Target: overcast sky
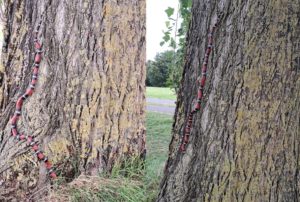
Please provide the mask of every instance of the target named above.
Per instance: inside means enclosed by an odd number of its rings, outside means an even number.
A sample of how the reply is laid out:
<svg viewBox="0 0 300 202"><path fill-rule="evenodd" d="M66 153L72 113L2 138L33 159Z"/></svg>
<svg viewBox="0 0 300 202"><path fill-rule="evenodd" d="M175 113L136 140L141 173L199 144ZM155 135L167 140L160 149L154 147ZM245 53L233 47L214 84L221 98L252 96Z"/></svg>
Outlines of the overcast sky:
<svg viewBox="0 0 300 202"><path fill-rule="evenodd" d="M161 40L162 42L163 32L161 31L165 30L166 25L165 24L168 18L165 12L165 10L169 7L175 8L175 13L173 17L175 18L175 14L177 13L178 1L179 0L147 0L147 28L146 26L147 32L147 41L146 45L147 49L147 60L152 59L155 57L156 53L169 49L166 45L162 47L160 45Z"/></svg>

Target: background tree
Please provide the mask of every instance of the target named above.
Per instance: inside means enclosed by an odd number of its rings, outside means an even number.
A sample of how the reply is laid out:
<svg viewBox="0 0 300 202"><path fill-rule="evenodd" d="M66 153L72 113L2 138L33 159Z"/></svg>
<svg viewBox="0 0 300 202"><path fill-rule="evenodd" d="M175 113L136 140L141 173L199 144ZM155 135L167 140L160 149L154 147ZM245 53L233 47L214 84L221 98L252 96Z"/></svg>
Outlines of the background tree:
<svg viewBox="0 0 300 202"><path fill-rule="evenodd" d="M37 163L35 157L31 155L25 143L16 145L10 134L8 122L13 111L17 97L25 90L29 82L34 55L32 34L41 13L46 9L45 16L42 26L42 33L44 48L44 57L40 70L39 80L34 95L24 104L20 126L22 132L36 136L45 152L53 162L59 174L70 181L80 173L96 174L110 171L114 165L129 157L144 155L145 145L145 132L144 121L145 99L144 94L145 86L145 1L132 0L126 1L106 0L102 1L89 0L85 1L35 0L16 0L14 1L5 1L5 22L0 79L0 98L1 114L0 127L1 131L0 138L0 196L6 200L15 197L24 197L24 191L30 194L38 184L40 189L47 178L45 168Z"/></svg>
<svg viewBox="0 0 300 202"><path fill-rule="evenodd" d="M217 1L193 0L191 25L188 34L187 42L186 61L184 67L183 82L178 96L172 140L170 146L170 153L160 191L158 201L299 201L300 185L299 166L300 144L300 52L299 48L300 24L300 5L299 1L278 0L274 1L247 1L227 0ZM185 154L178 151L187 115L195 102L198 85L196 79L200 73L207 42L207 36L210 26L215 22L217 11L223 11L223 16L214 36L214 44L213 51L209 60L208 83L206 84L203 107L195 116L189 145Z"/></svg>
<svg viewBox="0 0 300 202"><path fill-rule="evenodd" d="M158 53L152 62L152 60L147 61L147 69L146 82L147 86L163 87L167 87L172 85L170 79L171 79L172 65L173 61L173 56L174 52L172 51L164 51L166 52Z"/></svg>

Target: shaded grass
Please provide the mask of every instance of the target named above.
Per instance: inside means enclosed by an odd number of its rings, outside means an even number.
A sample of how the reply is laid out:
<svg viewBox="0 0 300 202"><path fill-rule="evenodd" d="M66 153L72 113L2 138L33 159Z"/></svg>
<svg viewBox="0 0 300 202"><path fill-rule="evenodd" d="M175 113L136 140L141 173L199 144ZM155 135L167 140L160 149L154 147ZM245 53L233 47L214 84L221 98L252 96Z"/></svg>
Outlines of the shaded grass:
<svg viewBox="0 0 300 202"><path fill-rule="evenodd" d="M176 95L174 90L166 87L167 88L161 87L147 87L146 90L146 97L149 98L156 98L163 99L176 100Z"/></svg>
<svg viewBox="0 0 300 202"><path fill-rule="evenodd" d="M165 162L167 160L168 148L171 136L172 116L152 112L148 112L146 117L147 133L147 154L145 162L141 161L137 158L129 159L121 165L116 165L109 176L104 174L97 176L81 176L70 183L56 183L55 187L45 199L40 201L61 201L90 202L94 201L117 202L147 202L154 201L157 196L159 188L159 184L162 176Z"/></svg>

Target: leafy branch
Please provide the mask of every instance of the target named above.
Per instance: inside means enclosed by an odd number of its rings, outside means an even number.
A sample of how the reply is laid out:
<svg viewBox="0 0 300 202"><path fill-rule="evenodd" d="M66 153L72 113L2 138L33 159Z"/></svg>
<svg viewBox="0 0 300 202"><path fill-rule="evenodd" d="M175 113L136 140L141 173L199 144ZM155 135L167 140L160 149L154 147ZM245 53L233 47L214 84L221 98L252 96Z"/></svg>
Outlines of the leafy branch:
<svg viewBox="0 0 300 202"><path fill-rule="evenodd" d="M192 0L179 0L179 8L177 14L174 19L175 9L170 7L169 7L164 11L167 15L168 19L165 23L167 29L164 31L164 35L160 44L162 46L167 45L172 48L173 48L174 52L173 59L173 64L171 70L171 74L169 78L169 83L172 83L177 92L182 75L182 68L184 60L184 56L186 44L186 40L185 40L189 25L191 17ZM178 22L180 18L182 21L178 30ZM173 37L172 33L175 33Z"/></svg>

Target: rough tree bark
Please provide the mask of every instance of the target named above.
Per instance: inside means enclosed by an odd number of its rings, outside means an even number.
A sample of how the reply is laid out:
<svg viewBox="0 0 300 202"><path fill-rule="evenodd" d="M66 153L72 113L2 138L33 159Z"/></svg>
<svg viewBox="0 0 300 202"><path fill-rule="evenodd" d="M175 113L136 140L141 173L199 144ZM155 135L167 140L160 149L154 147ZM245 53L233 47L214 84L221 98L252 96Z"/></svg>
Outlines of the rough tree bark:
<svg viewBox="0 0 300 202"><path fill-rule="evenodd" d="M186 59L181 89L179 93L169 157L162 182L158 201L260 201L300 201L300 185L299 167L300 159L300 60L300 1L276 0L256 1L222 0L193 0L192 19L188 35ZM208 63L208 82L205 88L205 98L201 111L196 115L193 125L190 142L187 147L186 153L180 153L178 149L186 117L192 107L191 103L195 100L197 89L196 79L203 61L209 27L214 23L218 11L223 12L223 16L214 36L214 44L213 51Z"/></svg>
<svg viewBox="0 0 300 202"><path fill-rule="evenodd" d="M57 168L57 173L69 180L73 178L80 173L93 174L110 171L113 165L129 157L142 156L145 151L145 129L144 125L145 97L145 0L135 0L120 1L116 0L87 0L83 1L53 0L6 0L5 5L5 16L4 41L2 53L0 102L1 110L0 133L0 197L24 197L23 192L29 194L38 185L42 185L47 179L45 170L28 150L25 143L17 144L10 136L10 127L8 122L13 112L17 97L25 90L29 82L34 55L32 36L33 31L41 13L45 10L45 19L42 24L42 34L44 49L44 57L41 64L39 80L34 95L27 100L23 109L19 130L36 136L45 152Z"/></svg>

